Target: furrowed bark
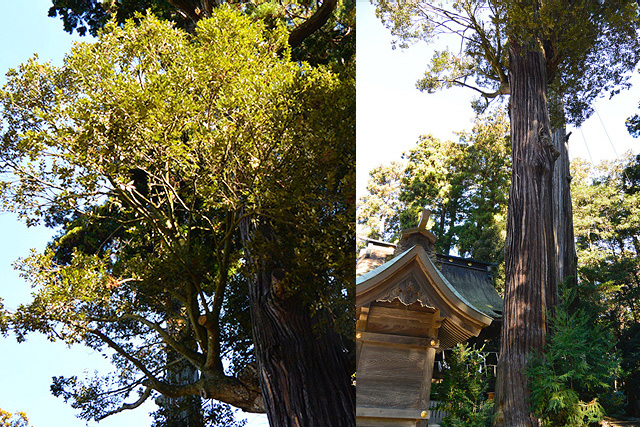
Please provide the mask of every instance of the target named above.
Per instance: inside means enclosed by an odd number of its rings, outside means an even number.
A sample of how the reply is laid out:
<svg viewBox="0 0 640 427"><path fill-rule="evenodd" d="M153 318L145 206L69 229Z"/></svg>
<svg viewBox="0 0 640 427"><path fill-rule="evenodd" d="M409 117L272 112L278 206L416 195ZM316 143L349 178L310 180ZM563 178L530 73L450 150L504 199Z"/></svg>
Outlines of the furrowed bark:
<svg viewBox="0 0 640 427"><path fill-rule="evenodd" d="M281 272L277 271L269 254L249 253L247 258L256 271L249 291L251 303L252 325L256 355L264 402L271 427L294 427L355 426L355 390L350 383L349 363L340 337L330 326L318 325L318 319L312 317L307 307L286 294L280 282ZM260 232L269 239L270 230L268 226L255 227L255 221L248 217L241 223L241 232L245 247L249 247L254 234Z"/></svg>
<svg viewBox="0 0 640 427"><path fill-rule="evenodd" d="M537 420L529 413L526 365L531 356L541 352L545 343L546 331L546 314L549 289L555 289L555 246L553 230L552 199L552 182L553 168L557 153L551 138L546 92L546 66L543 52L523 47L512 41L510 46L511 134L513 163L512 180L509 197L505 254L506 284L500 356L496 389L497 426L520 427L537 426Z"/></svg>
<svg viewBox="0 0 640 427"><path fill-rule="evenodd" d="M557 259L557 272L556 281L558 285L563 282L569 285L576 284L577 276L577 258L574 238L572 205L570 189L570 164L568 152L568 137L565 126L561 124L553 133L553 139L554 145L560 154L554 167L553 181L554 195L553 213ZM547 303L548 310L552 313L558 297L556 288L555 297L555 303Z"/></svg>

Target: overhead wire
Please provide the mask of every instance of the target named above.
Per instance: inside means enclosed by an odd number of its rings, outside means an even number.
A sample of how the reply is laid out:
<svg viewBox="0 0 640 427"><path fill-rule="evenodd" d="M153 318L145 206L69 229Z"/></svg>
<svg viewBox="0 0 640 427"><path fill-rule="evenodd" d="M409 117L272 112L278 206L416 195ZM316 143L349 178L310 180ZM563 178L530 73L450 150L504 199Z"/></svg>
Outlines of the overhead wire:
<svg viewBox="0 0 640 427"><path fill-rule="evenodd" d="M585 137L581 126L579 129L581 133L586 149L591 163L592 164L594 163Z"/></svg>
<svg viewBox="0 0 640 427"><path fill-rule="evenodd" d="M596 108L594 106L594 111L599 119L605 133L609 141L614 153L616 158L618 158L619 157L614 145L607 131L603 121L602 120Z"/></svg>

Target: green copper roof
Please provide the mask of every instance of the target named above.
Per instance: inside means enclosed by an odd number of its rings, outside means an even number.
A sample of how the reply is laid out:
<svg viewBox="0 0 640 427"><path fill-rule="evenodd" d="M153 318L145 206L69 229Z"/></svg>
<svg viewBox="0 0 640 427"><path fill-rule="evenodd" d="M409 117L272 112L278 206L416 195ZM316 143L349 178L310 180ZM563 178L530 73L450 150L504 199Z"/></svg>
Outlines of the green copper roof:
<svg viewBox="0 0 640 427"><path fill-rule="evenodd" d="M473 308L494 319L502 318L503 300L493 286L487 268L492 264L463 259L463 258L438 255L438 260L441 267L438 271L445 281L462 300ZM382 265L362 275L356 279L356 286L382 273L404 257L413 247Z"/></svg>
<svg viewBox="0 0 640 427"><path fill-rule="evenodd" d="M486 268L475 268L479 263L473 262L473 267L464 265L461 263L450 263L446 260L442 260L442 265L441 272L459 293L476 308L494 319L502 318L503 303L502 299L493 286L490 278L488 275Z"/></svg>

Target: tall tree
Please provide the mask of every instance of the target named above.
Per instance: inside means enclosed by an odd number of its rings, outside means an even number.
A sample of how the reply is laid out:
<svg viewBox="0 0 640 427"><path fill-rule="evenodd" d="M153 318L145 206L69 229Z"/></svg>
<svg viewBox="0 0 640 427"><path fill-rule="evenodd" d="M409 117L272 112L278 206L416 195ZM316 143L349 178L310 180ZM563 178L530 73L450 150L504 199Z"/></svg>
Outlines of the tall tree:
<svg viewBox="0 0 640 427"><path fill-rule="evenodd" d="M496 286L503 291L504 246L507 202L511 168L508 118L505 111L500 110L478 117L472 131L459 133L459 142L443 142L431 136L421 136L416 146L402 156L408 161L404 166L397 162L374 169L367 187L368 193L358 202L358 221L375 229L371 237L394 241L402 227L414 226L418 213L427 205L433 213L434 226L438 234L438 251L446 253L454 247L460 255L497 263L500 271L493 275Z"/></svg>
<svg viewBox="0 0 640 427"><path fill-rule="evenodd" d="M522 426L537 425L536 419L530 415L526 401L528 392L524 368L530 353L539 353L544 346L546 333L546 312L552 312L557 298L556 273L556 255L551 207L553 203L552 167L559 153L552 142L548 103L548 85L555 87L555 93L562 94L567 116L577 123L590 113L589 104L602 91L616 92L625 83L620 71L632 69L637 61L638 44L636 3L632 1L605 3L589 0L568 3L561 1L535 1L459 0L445 6L431 2L393 2L382 0L376 2L378 14L403 44L417 39L430 40L435 35L449 32L458 36L459 55L448 50L437 52L418 88L429 91L456 85L471 88L479 93L477 108L501 95L509 94L513 167L507 222L505 307L496 401L497 425Z"/></svg>
<svg viewBox="0 0 640 427"><path fill-rule="evenodd" d="M367 186L367 194L358 201L357 210L357 223L363 226L363 232L367 237L387 241L395 241L399 237L400 227L398 216L403 209L403 205L399 199L405 166L399 162L392 162L387 165L382 165L370 171L370 176Z"/></svg>
<svg viewBox="0 0 640 427"><path fill-rule="evenodd" d="M498 112L477 118L472 131L459 133L459 142L442 142L432 137L424 137L419 140L416 147L404 155L408 161L404 176L400 198L407 206L407 210L399 217L405 227L417 217L416 213L427 205L432 211L440 242L439 251L448 254L454 246L460 254L501 263L504 244L503 230L505 226L507 196L510 179L510 158L509 125L505 112Z"/></svg>
<svg viewBox="0 0 640 427"><path fill-rule="evenodd" d="M352 321L352 246L355 199L353 195L353 81L346 66L340 78L326 67L314 67L290 59L285 27L267 30L265 25L224 7L213 11L210 19L200 21L194 38L150 16L108 26L96 44L78 44L59 69L33 60L10 73L9 82L1 94L3 109L2 149L3 195L4 204L32 224L40 220L51 226L62 226L62 233L44 254L35 254L22 262L23 274L39 287L33 301L2 317L20 338L35 330L50 337L112 351L117 375L104 379L56 378L51 389L82 410L81 417L95 419L138 406L151 395L212 397L248 411L267 411L271 425L354 425L354 391L350 383ZM171 384L170 365L188 363L200 373L188 384ZM136 390L139 398L133 404L124 400Z"/></svg>
<svg viewBox="0 0 640 427"><path fill-rule="evenodd" d="M576 210L576 239L580 263L579 270L580 285L579 290L583 306L587 306L603 320L613 325L616 331L617 347L622 357L623 376L621 382L629 404L627 408L629 415L636 416L640 413L639 395L640 375L640 342L637 338L640 327L640 222L640 193L637 186L637 173L640 163L638 157L629 156L622 159L593 166L585 162L574 161L572 172L575 178L572 182L572 193Z"/></svg>
<svg viewBox="0 0 640 427"><path fill-rule="evenodd" d="M457 235L457 227L462 218L466 202L464 195L466 176L460 173L464 167L464 152L463 145L450 141L442 141L430 135L420 137L416 146L403 156L407 159L407 165L400 200L407 205L407 209L400 214L400 221L403 227L414 226L418 212L427 207L431 210L435 223L434 230L438 236L436 243L436 250L441 253L449 254L456 243Z"/></svg>
<svg viewBox="0 0 640 427"><path fill-rule="evenodd" d="M269 31L280 31L286 27L286 40L292 50L291 55L294 60L304 61L314 65L326 64L339 71L346 85L353 84L352 67L355 54L355 2L351 0L326 0L321 2L299 1L248 1L188 0L184 1L162 0L129 0L114 2L72 2L52 0L52 6L49 12L49 16L61 16L65 29L70 32L76 30L82 34L88 32L95 34L110 18L120 23L140 12L150 9L159 16L170 20L193 35L197 30L197 22L214 14L215 10L225 4L248 16L253 20L263 21ZM269 325L258 321L259 313L254 313L254 329ZM351 159L351 153L343 153L345 157L332 157L339 162ZM256 234L251 233L244 240L247 246ZM348 113L344 115L345 122L355 117ZM256 305L253 310L259 310L265 305ZM287 318L286 311L279 314ZM278 241L287 242L281 236ZM334 123L327 123L329 129ZM337 216L341 210L335 210Z"/></svg>

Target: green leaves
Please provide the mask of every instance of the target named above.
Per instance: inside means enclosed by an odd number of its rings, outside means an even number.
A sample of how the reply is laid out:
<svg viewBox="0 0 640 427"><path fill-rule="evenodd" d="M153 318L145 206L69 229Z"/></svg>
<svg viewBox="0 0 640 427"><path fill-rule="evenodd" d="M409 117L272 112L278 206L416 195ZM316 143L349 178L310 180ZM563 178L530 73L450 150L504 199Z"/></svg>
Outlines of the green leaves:
<svg viewBox="0 0 640 427"><path fill-rule="evenodd" d="M355 207L355 120L354 67L342 63L339 76L329 69L290 60L285 28L278 25L269 29L227 5L213 11L211 19L201 20L194 37L149 14L121 24L109 23L94 44L77 44L60 68L32 60L12 73L0 96L2 109L0 198L6 208L21 214L29 223L44 222L61 233L43 254L33 254L19 263L23 276L35 286L33 300L0 318L0 331L12 330L20 340L33 331L70 344L81 342L95 350L110 347L116 372L104 380L59 383L85 418L99 418L116 410L126 396L142 384L166 390L174 386L162 383L173 368L165 353L170 350L191 367L240 388L231 403L253 410L259 405L257 377L226 378L221 357L229 358L234 375L253 362L247 289L249 253L257 259L270 255L286 273L287 292L313 311L335 310L332 327L353 338L352 255ZM238 227L244 217L259 217L271 225L277 239L241 245ZM224 397L217 384L208 385L207 396ZM200 395L202 384L173 393Z"/></svg>
<svg viewBox="0 0 640 427"><path fill-rule="evenodd" d="M579 260L579 273L583 281L597 288L603 300L603 309L618 312L609 314L612 320L621 323L621 327L629 321L638 322L640 314L635 308L640 295L638 277L640 266L638 262L640 227L639 194L632 191L633 186L627 177L631 177L635 162L631 156L619 161L601 164L597 167L581 164L572 165L574 171L583 171L584 175L572 182L575 227ZM626 310L615 306L619 304L632 309Z"/></svg>
<svg viewBox="0 0 640 427"><path fill-rule="evenodd" d="M370 171L370 177L367 187L367 194L358 201L357 212L357 223L363 226L363 231L367 237L387 241L394 241L399 237L400 227L398 215L404 208L404 204L400 202L399 197L401 189L401 182L405 170L404 165L398 162L392 162L388 165L382 165Z"/></svg>
<svg viewBox="0 0 640 427"><path fill-rule="evenodd" d="M404 48L421 41L432 42L436 37L445 36L450 50L436 52L422 79L417 84L419 89L430 92L455 86L466 87L478 93L480 97L473 105L479 111L483 111L495 97L509 94L509 46L514 43L545 54L548 82L552 91L562 95L564 114L553 120L581 124L593 111L589 105L598 97L606 94L613 96L628 87L629 71L633 70L639 59L640 41L637 31L640 24L636 2L631 0L623 0L606 3L589 0L567 2L560 0L529 2L502 0L464 0L452 2L422 1L395 2L384 0L376 0L376 13L395 38L392 45ZM630 130L635 126L636 119L630 118Z"/></svg>
<svg viewBox="0 0 640 427"><path fill-rule="evenodd" d="M498 110L496 114L478 117L471 132L459 134L459 142L441 141L429 135L421 137L414 148L403 155L407 161L405 165L394 163L373 170L367 188L368 194L359 201L357 219L369 237L391 241L397 237L401 229L416 225L418 215L425 206L431 209L432 230L438 238L435 245L440 253L449 253L455 246L459 254L499 264L498 273L494 275L497 287L502 289L503 279L504 242L506 235L506 207L511 174L511 153L508 118L504 112Z"/></svg>
<svg viewBox="0 0 640 427"><path fill-rule="evenodd" d="M30 281L37 290L33 293L33 301L27 305L20 305L11 318L12 329L19 341L24 340L27 333L37 331L47 336L51 340L61 340L70 345L83 340L86 331L91 328L91 318L110 317L119 311L117 304L111 297L111 290L118 281L107 273L108 261L101 258L76 252L68 265L59 265L54 260L54 251L49 249L43 254L32 253L30 257L20 260L17 264L22 277Z"/></svg>
<svg viewBox="0 0 640 427"><path fill-rule="evenodd" d="M529 363L527 373L531 395L532 412L542 420L544 426L578 426L587 425L603 420L605 413L597 398L609 392L616 377L620 372L620 360L615 350L615 341L610 330L599 322L594 314L582 309L569 309L577 303L575 291L565 290L554 317L550 322L553 333L549 335L545 354L534 359Z"/></svg>
<svg viewBox="0 0 640 427"><path fill-rule="evenodd" d="M488 427L492 425L493 402L488 400L485 395L488 385L486 372L482 372L481 367L484 361L484 356L481 349L471 348L465 345L458 344L447 357L445 366L443 382L434 384L434 394L433 398L439 401L437 408L447 413L442 422L443 427Z"/></svg>

